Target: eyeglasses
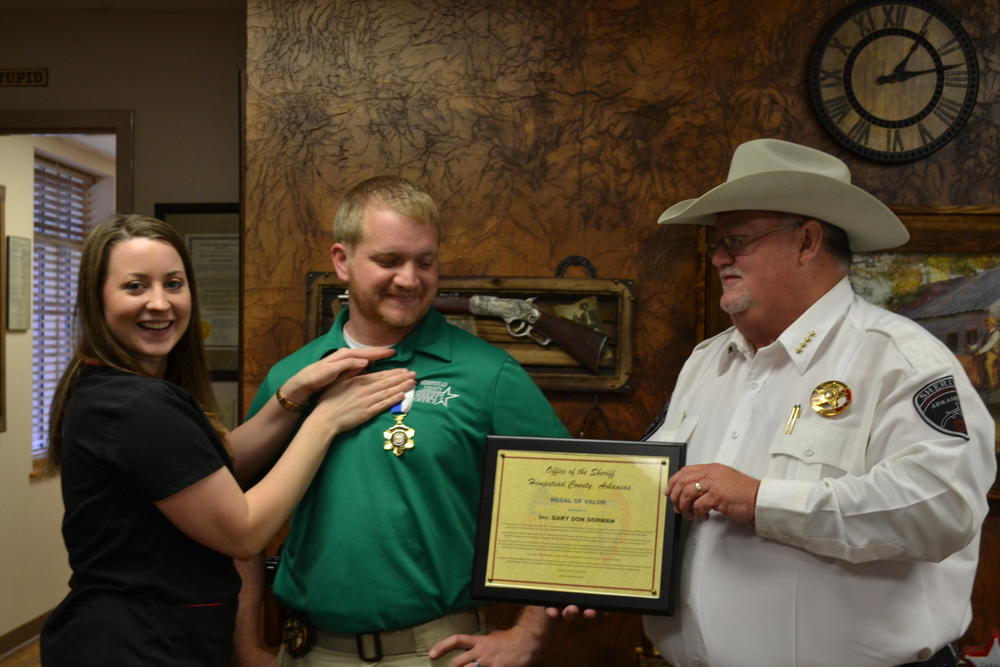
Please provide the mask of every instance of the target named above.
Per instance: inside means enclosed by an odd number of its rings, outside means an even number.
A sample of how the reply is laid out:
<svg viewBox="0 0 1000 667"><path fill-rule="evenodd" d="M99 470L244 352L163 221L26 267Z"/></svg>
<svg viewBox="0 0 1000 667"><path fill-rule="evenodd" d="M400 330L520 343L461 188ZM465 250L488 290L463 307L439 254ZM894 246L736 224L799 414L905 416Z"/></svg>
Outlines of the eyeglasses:
<svg viewBox="0 0 1000 667"><path fill-rule="evenodd" d="M759 233L750 235L742 235L738 234L726 236L722 238L707 243L706 248L709 257L714 256L717 250L721 248L728 254L734 257L745 253L750 245L767 235L777 231L801 225L805 222L803 221L796 221L771 228Z"/></svg>

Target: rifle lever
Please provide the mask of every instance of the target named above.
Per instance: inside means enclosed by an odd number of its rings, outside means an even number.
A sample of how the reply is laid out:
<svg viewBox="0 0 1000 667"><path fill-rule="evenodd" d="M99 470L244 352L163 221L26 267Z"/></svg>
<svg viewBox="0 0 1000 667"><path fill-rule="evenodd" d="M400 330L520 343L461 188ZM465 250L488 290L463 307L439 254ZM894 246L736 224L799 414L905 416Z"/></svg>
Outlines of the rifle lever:
<svg viewBox="0 0 1000 667"><path fill-rule="evenodd" d="M509 334L514 337L528 337L538 344L544 346L551 344L551 339L540 333L525 320L517 319L513 319L506 322L506 327Z"/></svg>

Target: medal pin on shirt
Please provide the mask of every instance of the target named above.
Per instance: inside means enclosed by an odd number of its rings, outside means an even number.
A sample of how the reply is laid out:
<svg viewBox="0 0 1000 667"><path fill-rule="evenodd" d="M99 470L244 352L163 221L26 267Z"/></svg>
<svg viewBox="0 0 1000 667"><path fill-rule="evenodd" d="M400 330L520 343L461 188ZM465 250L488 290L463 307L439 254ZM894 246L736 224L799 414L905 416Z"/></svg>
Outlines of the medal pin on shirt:
<svg viewBox="0 0 1000 667"><path fill-rule="evenodd" d="M816 413L824 417L834 417L846 411L852 402L852 392L846 384L836 380L832 380L821 383L814 389L810 398L810 405Z"/></svg>
<svg viewBox="0 0 1000 667"><path fill-rule="evenodd" d="M405 392L403 400L391 408L391 413L395 421L393 425L383 433L385 440L383 449L392 452L399 458L405 451L414 447L414 441L415 429L405 424L404 420L412 406L415 394L415 387Z"/></svg>
<svg viewBox="0 0 1000 667"><path fill-rule="evenodd" d="M839 381L833 380L821 383L814 389L810 398L810 405L813 411L824 417L834 417L846 411L852 402L852 392L847 385ZM801 404L794 404L785 426L784 434L789 435L793 434L794 427L801 414Z"/></svg>

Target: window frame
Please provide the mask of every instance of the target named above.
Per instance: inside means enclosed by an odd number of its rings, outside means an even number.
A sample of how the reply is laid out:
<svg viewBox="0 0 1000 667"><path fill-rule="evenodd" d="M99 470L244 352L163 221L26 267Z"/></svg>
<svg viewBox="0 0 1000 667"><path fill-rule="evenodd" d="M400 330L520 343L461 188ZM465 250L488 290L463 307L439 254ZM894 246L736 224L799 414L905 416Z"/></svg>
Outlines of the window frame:
<svg viewBox="0 0 1000 667"><path fill-rule="evenodd" d="M45 476L50 470L48 463L48 438L49 410L61 375L72 355L75 342L76 285L83 239L92 222L91 198L99 177L45 156L36 154L34 162L33 195L34 199L32 249L32 345L31 420L32 476Z"/></svg>

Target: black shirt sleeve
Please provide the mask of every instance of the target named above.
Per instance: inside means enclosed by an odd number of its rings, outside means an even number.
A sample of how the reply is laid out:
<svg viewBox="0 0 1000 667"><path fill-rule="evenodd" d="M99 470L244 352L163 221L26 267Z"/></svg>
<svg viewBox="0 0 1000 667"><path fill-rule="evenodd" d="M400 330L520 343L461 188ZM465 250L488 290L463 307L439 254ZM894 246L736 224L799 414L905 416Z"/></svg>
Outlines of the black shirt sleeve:
<svg viewBox="0 0 1000 667"><path fill-rule="evenodd" d="M191 485L228 464L228 454L201 408L189 393L167 381L135 376L118 378L115 382L92 388L93 394L90 398L91 418L106 417L104 432L95 445L105 450L97 455L107 460L150 501L161 500Z"/></svg>

